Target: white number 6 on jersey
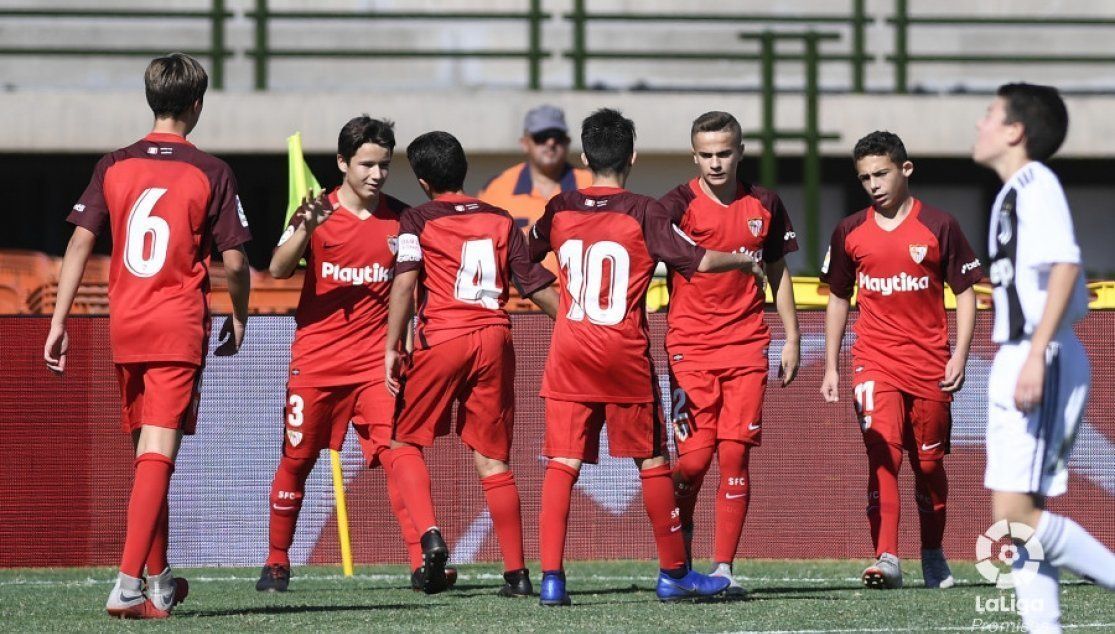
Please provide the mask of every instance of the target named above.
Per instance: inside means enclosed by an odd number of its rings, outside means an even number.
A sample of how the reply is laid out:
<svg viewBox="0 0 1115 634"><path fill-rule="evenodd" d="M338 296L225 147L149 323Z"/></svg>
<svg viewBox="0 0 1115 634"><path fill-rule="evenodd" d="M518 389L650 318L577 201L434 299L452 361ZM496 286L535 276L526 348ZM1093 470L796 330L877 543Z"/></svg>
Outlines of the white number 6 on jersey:
<svg viewBox="0 0 1115 634"><path fill-rule="evenodd" d="M150 188L143 191L132 206L127 219L124 255L124 263L128 271L140 278L152 277L158 273L165 263L169 239L170 229L165 219L151 215L154 207L166 192L166 188ZM148 234L151 236L150 253L145 255L145 248Z"/></svg>

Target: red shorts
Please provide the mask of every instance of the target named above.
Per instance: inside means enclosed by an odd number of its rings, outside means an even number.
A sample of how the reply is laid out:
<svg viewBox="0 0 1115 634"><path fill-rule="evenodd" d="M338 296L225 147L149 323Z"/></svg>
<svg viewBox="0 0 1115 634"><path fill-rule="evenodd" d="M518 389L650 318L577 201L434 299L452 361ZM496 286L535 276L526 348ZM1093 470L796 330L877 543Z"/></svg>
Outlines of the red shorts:
<svg viewBox="0 0 1115 634"><path fill-rule="evenodd" d="M356 431L367 464L370 468L379 464L380 453L390 447L391 423L396 399L389 394L382 382L355 385L320 387L288 387L285 411L285 437L283 447L285 455L296 458L316 458L324 448L341 450L350 421Z"/></svg>
<svg viewBox="0 0 1115 634"><path fill-rule="evenodd" d="M649 458L666 454L666 435L658 402L638 403L583 403L546 398L546 427L543 454L547 457L575 458L594 465L598 461L601 428L607 423L608 451L612 457Z"/></svg>
<svg viewBox="0 0 1115 634"><path fill-rule="evenodd" d="M883 442L895 447L904 448L912 455L916 452L920 460L941 460L950 450L951 418L951 404L947 401L932 400L908 394L888 384L875 380L863 380L854 386L854 403L866 446Z"/></svg>
<svg viewBox="0 0 1115 634"><path fill-rule="evenodd" d="M399 410L395 420L394 440L424 447L432 446L436 437L449 433L452 405L459 402L456 431L466 445L483 456L503 461L509 461L513 432L515 359L510 329L504 326L488 326L459 337L414 352L400 394Z"/></svg>
<svg viewBox="0 0 1115 634"><path fill-rule="evenodd" d="M145 363L128 363L115 365L123 402L122 427L126 433L131 433L146 425L181 430L183 434L190 435L195 433L200 395L201 368L194 364L175 362L149 362Z"/></svg>
<svg viewBox="0 0 1115 634"><path fill-rule="evenodd" d="M767 367L670 372L672 405L669 417L674 428L675 443L680 454L716 445L717 440L732 440L755 446L761 445L763 399L767 382Z"/></svg>

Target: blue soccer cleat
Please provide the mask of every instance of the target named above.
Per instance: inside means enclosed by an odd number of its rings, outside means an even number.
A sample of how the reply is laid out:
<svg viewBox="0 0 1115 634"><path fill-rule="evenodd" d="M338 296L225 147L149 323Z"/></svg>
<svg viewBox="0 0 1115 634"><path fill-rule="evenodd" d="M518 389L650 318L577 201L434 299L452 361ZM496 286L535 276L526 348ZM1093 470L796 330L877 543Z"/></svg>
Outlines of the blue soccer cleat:
<svg viewBox="0 0 1115 634"><path fill-rule="evenodd" d="M540 593L540 604L544 606L567 606L571 605L571 600L566 590L564 571L557 571L555 572L543 572Z"/></svg>
<svg viewBox="0 0 1115 634"><path fill-rule="evenodd" d="M681 579L673 579L664 571L660 571L657 584L656 595L660 601L666 602L690 600L713 597L722 593L730 586L730 580L723 577L715 577L701 574L691 570Z"/></svg>

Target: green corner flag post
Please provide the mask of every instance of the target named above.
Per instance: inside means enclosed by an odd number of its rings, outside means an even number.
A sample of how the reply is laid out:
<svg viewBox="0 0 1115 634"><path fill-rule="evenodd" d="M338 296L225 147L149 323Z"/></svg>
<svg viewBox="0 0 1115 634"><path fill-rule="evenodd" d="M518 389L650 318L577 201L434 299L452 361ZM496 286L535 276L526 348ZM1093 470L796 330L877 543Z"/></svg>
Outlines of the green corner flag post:
<svg viewBox="0 0 1115 634"><path fill-rule="evenodd" d="M293 215L307 195L316 196L321 192L322 188L307 165L304 158L300 133L297 132L287 138L288 148L288 205L284 223L284 227L288 225ZM344 576L353 576L353 565L343 474L339 452L330 448L330 453L339 538Z"/></svg>

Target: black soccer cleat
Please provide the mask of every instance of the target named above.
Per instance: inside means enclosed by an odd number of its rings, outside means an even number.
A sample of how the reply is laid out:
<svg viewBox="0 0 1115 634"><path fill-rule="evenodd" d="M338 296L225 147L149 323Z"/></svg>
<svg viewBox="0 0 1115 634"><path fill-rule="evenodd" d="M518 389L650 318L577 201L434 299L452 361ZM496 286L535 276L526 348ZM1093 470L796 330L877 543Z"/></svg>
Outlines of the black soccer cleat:
<svg viewBox="0 0 1115 634"><path fill-rule="evenodd" d="M498 592L500 597L518 598L533 596L533 588L529 576L529 570L525 568L506 572L503 575L505 582Z"/></svg>
<svg viewBox="0 0 1115 634"><path fill-rule="evenodd" d="M276 564L270 564L263 566L260 577L256 585L256 590L262 592L286 592L288 588L289 582L291 575L291 570L288 565Z"/></svg>
<svg viewBox="0 0 1115 634"><path fill-rule="evenodd" d="M438 529L432 528L422 535L421 540L424 565L419 569L421 580L422 591L427 594L437 594L447 589L449 585L445 565L449 556L449 550Z"/></svg>
<svg viewBox="0 0 1115 634"><path fill-rule="evenodd" d="M411 589L417 592L423 591L422 580L422 567L413 570L411 576ZM445 567L445 574L448 588L454 587L458 577L458 572L456 568L452 567Z"/></svg>

